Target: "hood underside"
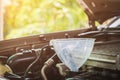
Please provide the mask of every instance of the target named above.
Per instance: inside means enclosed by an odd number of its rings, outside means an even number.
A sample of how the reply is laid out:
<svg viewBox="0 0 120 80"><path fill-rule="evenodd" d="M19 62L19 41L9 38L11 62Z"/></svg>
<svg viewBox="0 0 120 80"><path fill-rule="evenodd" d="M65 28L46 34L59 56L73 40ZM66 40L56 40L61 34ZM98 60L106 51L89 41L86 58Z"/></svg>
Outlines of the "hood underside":
<svg viewBox="0 0 120 80"><path fill-rule="evenodd" d="M106 20L110 18L115 16L119 16L120 14L120 0L78 0L80 4L84 9L90 20L99 21L97 22L102 23Z"/></svg>

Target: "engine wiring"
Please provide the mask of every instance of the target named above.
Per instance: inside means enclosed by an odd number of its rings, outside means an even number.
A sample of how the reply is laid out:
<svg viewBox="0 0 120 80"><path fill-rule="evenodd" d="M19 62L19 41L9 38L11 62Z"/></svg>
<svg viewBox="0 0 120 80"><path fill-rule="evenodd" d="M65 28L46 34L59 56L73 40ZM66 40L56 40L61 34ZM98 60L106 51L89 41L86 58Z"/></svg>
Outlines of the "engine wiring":
<svg viewBox="0 0 120 80"><path fill-rule="evenodd" d="M25 71L24 75L23 76L24 80L26 78L27 74L31 68L39 59L44 50L44 49L48 47L48 45L43 46L41 49L36 50L32 50L34 51L36 55L36 59L29 65Z"/></svg>
<svg viewBox="0 0 120 80"><path fill-rule="evenodd" d="M41 74L43 78L43 80L48 80L46 74L45 73L45 69L46 71L47 67L51 66L54 62L53 58L56 56L56 53L44 63L44 65L41 70Z"/></svg>

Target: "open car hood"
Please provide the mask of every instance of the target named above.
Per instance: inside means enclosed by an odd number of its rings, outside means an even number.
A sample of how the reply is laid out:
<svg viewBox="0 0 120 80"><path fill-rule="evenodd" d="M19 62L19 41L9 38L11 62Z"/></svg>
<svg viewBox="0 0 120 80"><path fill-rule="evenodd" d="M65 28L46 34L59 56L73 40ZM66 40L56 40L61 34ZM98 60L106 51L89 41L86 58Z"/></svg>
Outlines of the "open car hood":
<svg viewBox="0 0 120 80"><path fill-rule="evenodd" d="M78 0L80 4L84 9L90 20L95 21L99 21L97 22L102 23L106 20L110 18L115 16L119 16L120 14L120 0Z"/></svg>

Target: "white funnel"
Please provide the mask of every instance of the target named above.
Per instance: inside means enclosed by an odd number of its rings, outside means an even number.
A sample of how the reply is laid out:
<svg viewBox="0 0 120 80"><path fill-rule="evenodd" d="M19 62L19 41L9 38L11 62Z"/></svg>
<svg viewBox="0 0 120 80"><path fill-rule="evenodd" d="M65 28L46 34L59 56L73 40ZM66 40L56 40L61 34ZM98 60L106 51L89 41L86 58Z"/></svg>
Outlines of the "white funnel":
<svg viewBox="0 0 120 80"><path fill-rule="evenodd" d="M71 71L77 72L79 69L85 62L90 55L91 52L93 48L95 39L91 38L70 38L66 39L54 39L50 41L50 45L53 45L55 51L62 62L69 68L70 68Z"/></svg>

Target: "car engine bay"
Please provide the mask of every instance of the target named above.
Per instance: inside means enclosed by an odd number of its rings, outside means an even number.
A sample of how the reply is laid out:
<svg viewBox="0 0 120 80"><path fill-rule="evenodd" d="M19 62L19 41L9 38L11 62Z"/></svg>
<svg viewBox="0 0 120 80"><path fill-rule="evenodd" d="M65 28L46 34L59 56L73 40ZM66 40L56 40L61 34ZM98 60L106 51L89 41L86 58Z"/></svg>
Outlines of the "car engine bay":
<svg viewBox="0 0 120 80"><path fill-rule="evenodd" d="M119 42L120 29L117 29L117 31L115 27L115 29L110 29L103 31L91 31L74 35L71 36L70 34L75 31L65 32L60 33L61 34L62 37L64 33L64 35L67 39L68 37L68 35L75 38L86 38L87 36L96 38L95 45L92 52L90 56L83 66L79 69L79 72L71 72L68 67L66 67L56 55L55 51L54 51L53 47L49 46L48 42L50 41L46 40L51 37L53 38L53 36L50 35L52 34L45 35L41 35L39 38L38 36L31 39L26 38L22 39L7 41L0 43L2 45L7 43L8 46L2 46L0 50L1 55L0 57L1 65L6 67L7 64L7 67L6 72L4 71L0 74L7 78L11 80L55 80L71 80L70 78L75 78L73 80L107 80L116 80L120 79L119 75L120 65L120 56L119 52L120 48L120 40ZM20 44L15 41L21 42L25 41L29 40L30 42L30 43L26 43L18 45L18 44ZM32 40L34 41L37 37L41 41L39 42L35 42L31 44L31 41ZM42 78L45 74L47 77L47 79ZM55 35L54 38L59 36L57 36L58 33L55 33L56 37ZM15 45L11 47L11 43ZM43 67L46 65L47 65L45 68ZM29 38L33 38L34 37L29 37ZM66 36L67 33L67 37Z"/></svg>
<svg viewBox="0 0 120 80"><path fill-rule="evenodd" d="M120 13L115 11L115 15L113 10L113 12L107 18L107 12L102 18L101 15L97 13L96 9L95 10L95 14L96 12L97 16L96 18L93 14L91 19L91 15L88 15L89 19L89 23L91 27L92 24L92 27L85 29L74 30L68 31L59 32L43 34L14 39L8 40L0 41L0 80L120 80L120 25L114 26L114 28L108 27L104 27L100 29L98 29L95 25L95 21L100 21L100 23L105 21L107 19L112 17L117 16L117 19L114 19L109 25L115 22L115 20L120 19L119 15ZM59 58L56 54L54 47L49 44L50 41L54 39L67 39L69 40L71 38L94 38L95 40L94 47L90 55L87 60L82 67L80 67L78 72L74 72L69 69ZM82 0L82 1L90 3L90 1L92 2L92 6L94 7L94 3L100 4L97 2L106 2L103 4L105 7L111 5L113 0L108 0L108 2L105 0L100 1L96 2L95 0ZM120 1L116 0L115 0L115 4L116 4L120 3ZM120 9L117 4L117 9L114 7L116 10ZM87 9L87 13L90 14L91 10L89 12Z"/></svg>

